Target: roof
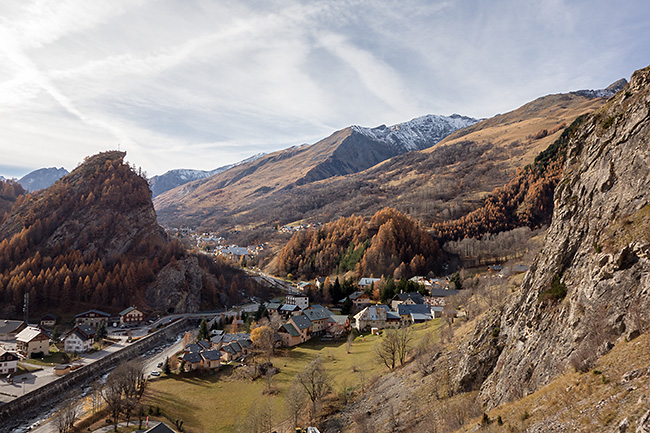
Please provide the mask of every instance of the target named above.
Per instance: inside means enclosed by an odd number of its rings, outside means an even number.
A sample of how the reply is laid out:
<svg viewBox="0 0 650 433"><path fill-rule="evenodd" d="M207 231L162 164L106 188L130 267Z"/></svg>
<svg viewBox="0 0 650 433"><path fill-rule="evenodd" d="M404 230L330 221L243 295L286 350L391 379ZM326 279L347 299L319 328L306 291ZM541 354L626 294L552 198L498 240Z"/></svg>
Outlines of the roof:
<svg viewBox="0 0 650 433"><path fill-rule="evenodd" d="M205 340L201 340L196 343L200 346L201 346L202 349L210 349L211 345L211 344L209 341Z"/></svg>
<svg viewBox="0 0 650 433"><path fill-rule="evenodd" d="M310 319L306 316L303 314L298 315L291 318L296 327L300 330L306 329L312 326L312 323Z"/></svg>
<svg viewBox="0 0 650 433"><path fill-rule="evenodd" d="M400 320L401 318L398 313L397 313L393 311L387 311L386 316L386 320Z"/></svg>
<svg viewBox="0 0 650 433"><path fill-rule="evenodd" d="M413 322L420 322L430 320L432 320L432 316L429 314L423 314L415 313L411 313L410 315Z"/></svg>
<svg viewBox="0 0 650 433"><path fill-rule="evenodd" d="M359 281L358 285L361 286L368 286L376 282L381 280L378 278L361 278Z"/></svg>
<svg viewBox="0 0 650 433"><path fill-rule="evenodd" d="M423 304L411 304L413 305L399 304L397 310L397 311L400 316L414 314L430 314L430 306Z"/></svg>
<svg viewBox="0 0 650 433"><path fill-rule="evenodd" d="M396 295L393 299L394 300L398 300L405 301L410 298L411 300L417 304L424 304L424 297L420 294L416 292L411 292L407 293L401 293Z"/></svg>
<svg viewBox="0 0 650 433"><path fill-rule="evenodd" d="M276 310L281 307L282 304L278 302L270 302L266 304L266 308L272 310Z"/></svg>
<svg viewBox="0 0 650 433"><path fill-rule="evenodd" d="M432 289L431 292L431 297L444 297L456 295L459 291L458 290L448 289Z"/></svg>
<svg viewBox="0 0 650 433"><path fill-rule="evenodd" d="M345 325L349 319L350 318L346 315L331 315L328 321L331 323L336 323L341 325Z"/></svg>
<svg viewBox="0 0 650 433"><path fill-rule="evenodd" d="M192 353L196 353L200 352L203 348L197 344L195 343L191 343L187 345L186 345L184 349L184 350L189 352Z"/></svg>
<svg viewBox="0 0 650 433"><path fill-rule="evenodd" d="M9 355L15 359L13 360L18 360L20 359L18 355L14 352L3 350L5 349L0 349L0 357L2 357L6 355ZM9 359L6 360L9 361Z"/></svg>
<svg viewBox="0 0 650 433"><path fill-rule="evenodd" d="M355 319L362 318L365 320L374 321L385 320L386 316L381 313L385 313L388 310L381 307L383 306L373 305L365 308L355 316ZM382 311L379 310L384 310Z"/></svg>
<svg viewBox="0 0 650 433"><path fill-rule="evenodd" d="M189 352L191 353L186 353L182 356L186 363L187 362L192 363L198 363L202 361L202 359L201 355L197 352Z"/></svg>
<svg viewBox="0 0 650 433"><path fill-rule="evenodd" d="M210 341L215 344L219 344L223 340L224 336L224 334L219 334L221 335L216 335L211 338Z"/></svg>
<svg viewBox="0 0 650 433"><path fill-rule="evenodd" d="M285 323L282 327L288 334L294 337L300 336L300 334L296 329L291 323Z"/></svg>
<svg viewBox="0 0 650 433"><path fill-rule="evenodd" d="M133 311L139 311L136 307L130 306L132 307L129 307L119 313L119 316L123 316Z"/></svg>
<svg viewBox="0 0 650 433"><path fill-rule="evenodd" d="M46 334L43 333L40 328L28 327L24 329L19 333L18 333L16 337L17 341L25 342L29 342L41 335L49 339Z"/></svg>
<svg viewBox="0 0 650 433"><path fill-rule="evenodd" d="M15 332L22 326L24 322L19 320L0 320L0 334L9 334Z"/></svg>
<svg viewBox="0 0 650 433"><path fill-rule="evenodd" d="M215 330L211 330L211 335L215 336L218 335L222 335L226 332L224 330L218 329L213 329Z"/></svg>
<svg viewBox="0 0 650 433"><path fill-rule="evenodd" d="M286 311L293 312L291 311L301 310L299 309L301 308L294 304L284 304L280 309L280 311Z"/></svg>
<svg viewBox="0 0 650 433"><path fill-rule="evenodd" d="M361 291L356 291L349 295L349 298L352 300L354 300L365 294L365 292Z"/></svg>
<svg viewBox="0 0 650 433"><path fill-rule="evenodd" d="M91 313L95 313L96 315L106 317L110 317L110 314L99 310L95 310L94 309L81 313L80 313L74 316L74 318L82 317L87 315Z"/></svg>
<svg viewBox="0 0 650 433"><path fill-rule="evenodd" d="M75 327L77 328L83 332L85 334L89 336L93 336L96 334L96 330L93 326L85 324L83 325L79 325Z"/></svg>
<svg viewBox="0 0 650 433"><path fill-rule="evenodd" d="M247 340L251 341L250 340L250 334L248 333L238 333L234 334L225 334L224 333L222 342L226 343L234 341Z"/></svg>
<svg viewBox="0 0 650 433"><path fill-rule="evenodd" d="M210 361L215 361L220 359L222 354L218 351L214 350L207 350L200 353L200 354L203 358L204 359Z"/></svg>
<svg viewBox="0 0 650 433"><path fill-rule="evenodd" d="M237 353L235 349L230 345L232 344L228 344L228 345L222 347L221 350L230 354L234 355Z"/></svg>
<svg viewBox="0 0 650 433"><path fill-rule="evenodd" d="M249 348L252 344L253 343L249 340L241 339L236 341L242 348Z"/></svg>
<svg viewBox="0 0 650 433"><path fill-rule="evenodd" d="M175 431L168 427L165 423L162 422L157 425L149 429L144 431L143 433L176 433Z"/></svg>
<svg viewBox="0 0 650 433"><path fill-rule="evenodd" d="M316 310L321 310L331 316L333 313L325 307L321 305L317 304L313 304L312 306L311 304L311 309Z"/></svg>
<svg viewBox="0 0 650 433"><path fill-rule="evenodd" d="M238 341L234 341L229 344L229 346L237 353L238 353L242 352L242 348Z"/></svg>
<svg viewBox="0 0 650 433"><path fill-rule="evenodd" d="M331 316L332 314L330 311L329 315L326 309L309 309L303 311L303 314L312 322L319 320L325 320Z"/></svg>

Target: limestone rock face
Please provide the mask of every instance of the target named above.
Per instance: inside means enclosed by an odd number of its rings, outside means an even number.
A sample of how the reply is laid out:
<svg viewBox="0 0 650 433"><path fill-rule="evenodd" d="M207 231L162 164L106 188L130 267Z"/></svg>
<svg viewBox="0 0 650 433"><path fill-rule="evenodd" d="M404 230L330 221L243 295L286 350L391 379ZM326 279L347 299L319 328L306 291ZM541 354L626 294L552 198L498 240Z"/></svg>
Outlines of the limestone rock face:
<svg viewBox="0 0 650 433"><path fill-rule="evenodd" d="M178 313L183 312L194 312L198 310L202 285L202 270L199 265L197 257L189 256L181 260L169 264L158 273L156 280L147 290L147 299L150 306L159 310Z"/></svg>
<svg viewBox="0 0 650 433"><path fill-rule="evenodd" d="M490 407L527 395L549 382L568 367L588 368L591 362L609 350L619 338L631 338L645 327L647 322L643 314L650 306L650 68L635 72L629 85L610 99L603 109L587 118L571 139L563 179L556 189L554 214L543 249L525 277L520 291L510 299L497 317L490 317L478 327L459 366L456 385L459 390L480 389L480 398ZM567 288L566 296L549 297L544 295L555 283ZM482 374L475 374L473 366L480 366ZM499 329L498 337L493 335L495 327ZM486 344L491 338L497 339L494 343Z"/></svg>

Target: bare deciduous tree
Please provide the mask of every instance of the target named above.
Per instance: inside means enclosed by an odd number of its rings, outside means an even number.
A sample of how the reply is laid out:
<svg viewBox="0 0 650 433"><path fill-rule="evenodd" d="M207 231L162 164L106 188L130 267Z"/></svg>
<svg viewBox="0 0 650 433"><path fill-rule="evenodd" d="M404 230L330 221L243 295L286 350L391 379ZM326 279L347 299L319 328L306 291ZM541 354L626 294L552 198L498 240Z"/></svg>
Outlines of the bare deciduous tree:
<svg viewBox="0 0 650 433"><path fill-rule="evenodd" d="M331 390L331 380L329 376L325 371L321 358L316 358L306 366L307 367L296 376L296 380L302 385L306 393L312 404L311 416L314 421L316 416L317 403Z"/></svg>
<svg viewBox="0 0 650 433"><path fill-rule="evenodd" d="M297 382L293 382L285 398L285 410L291 421L292 425L292 431L295 431L303 409L305 401L305 393L301 384Z"/></svg>
<svg viewBox="0 0 650 433"><path fill-rule="evenodd" d="M403 365L406 359L413 337L413 333L412 328L407 327L394 330L390 330L386 331L383 338L380 343L375 346L375 352L380 361L390 369L393 370L398 362Z"/></svg>
<svg viewBox="0 0 650 433"><path fill-rule="evenodd" d="M54 424L57 429L59 433L64 433L73 432L74 424L77 419L78 415L78 409L76 404L73 402L67 406L56 414L54 418Z"/></svg>

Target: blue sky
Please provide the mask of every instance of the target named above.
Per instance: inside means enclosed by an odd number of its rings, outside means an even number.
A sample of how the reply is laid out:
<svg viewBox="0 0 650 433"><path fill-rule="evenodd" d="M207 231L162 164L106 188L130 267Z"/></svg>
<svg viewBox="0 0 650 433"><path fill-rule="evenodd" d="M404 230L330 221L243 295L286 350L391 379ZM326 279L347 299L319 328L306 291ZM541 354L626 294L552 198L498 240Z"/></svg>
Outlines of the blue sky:
<svg viewBox="0 0 650 433"><path fill-rule="evenodd" d="M316 141L350 124L373 126L396 123L427 114L453 114L487 117L514 109L538 96L587 88L601 88L650 64L650 1L493 0L488 2L407 0L392 1L154 0L114 0L96 3L85 0L25 1L0 2L0 162L0 175L19 177L36 168L54 166L72 169L87 155L119 147L128 152L127 159L153 175L175 168L212 169L263 152Z"/></svg>

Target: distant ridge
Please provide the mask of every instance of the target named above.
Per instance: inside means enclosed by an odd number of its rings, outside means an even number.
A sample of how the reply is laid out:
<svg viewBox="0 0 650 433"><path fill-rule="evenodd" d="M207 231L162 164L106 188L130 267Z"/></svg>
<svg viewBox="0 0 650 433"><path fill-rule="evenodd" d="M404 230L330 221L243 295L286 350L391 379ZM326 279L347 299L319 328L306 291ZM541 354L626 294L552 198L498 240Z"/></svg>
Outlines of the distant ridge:
<svg viewBox="0 0 650 433"><path fill-rule="evenodd" d="M266 153L258 153L248 158L236 163L227 165L211 170L178 169L170 170L161 175L157 175L152 177L149 182L153 197L155 197L163 193L186 183L206 178L225 171L237 166L260 158Z"/></svg>
<svg viewBox="0 0 650 433"><path fill-rule="evenodd" d="M58 180L69 173L65 168L48 167L50 168L43 168L33 171L19 179L18 181L27 191L32 192L47 188L53 184Z"/></svg>

